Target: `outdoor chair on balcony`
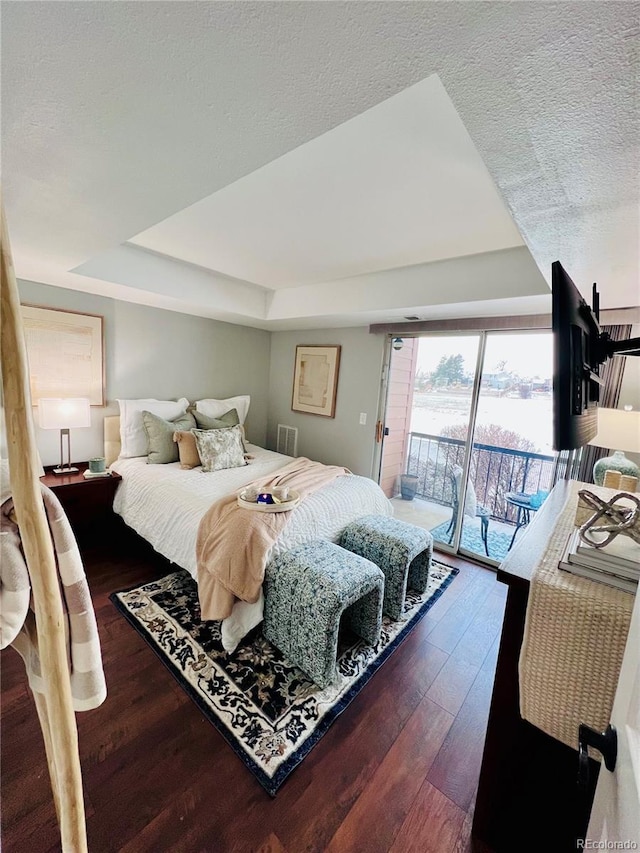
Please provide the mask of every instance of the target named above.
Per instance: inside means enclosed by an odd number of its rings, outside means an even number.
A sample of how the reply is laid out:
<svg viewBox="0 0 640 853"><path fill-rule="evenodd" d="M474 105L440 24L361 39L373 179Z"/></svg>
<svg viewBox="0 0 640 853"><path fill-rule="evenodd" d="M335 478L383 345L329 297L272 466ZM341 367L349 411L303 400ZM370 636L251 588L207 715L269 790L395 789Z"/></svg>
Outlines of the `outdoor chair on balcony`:
<svg viewBox="0 0 640 853"><path fill-rule="evenodd" d="M465 499L464 516L480 518L480 527L481 537L487 557L489 556L488 541L488 532L490 513L488 509L477 502L475 491L472 482L468 479ZM459 504L460 484L462 473L462 468L456 464L451 471L450 476L452 492L452 514L449 526L446 532L449 536L449 543L452 542L455 529L455 525L459 512Z"/></svg>

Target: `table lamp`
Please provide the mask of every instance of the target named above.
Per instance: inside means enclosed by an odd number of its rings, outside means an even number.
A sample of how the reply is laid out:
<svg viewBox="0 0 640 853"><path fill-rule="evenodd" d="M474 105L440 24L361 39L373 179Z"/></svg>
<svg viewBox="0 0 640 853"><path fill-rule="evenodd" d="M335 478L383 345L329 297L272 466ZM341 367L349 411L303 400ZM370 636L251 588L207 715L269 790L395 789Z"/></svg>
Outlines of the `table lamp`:
<svg viewBox="0 0 640 853"><path fill-rule="evenodd" d="M87 427L91 426L90 415L90 400L86 398L40 398L38 402L40 427L44 429L60 429L60 466L53 469L53 473L57 475L70 474L78 471L78 468L71 466L70 429ZM63 440L66 435L67 460L65 465L63 447Z"/></svg>
<svg viewBox="0 0 640 853"><path fill-rule="evenodd" d="M595 484L602 486L606 470L618 471L623 475L638 477L640 473L638 466L624 455L624 451L640 453L640 412L633 411L629 405L622 409L616 409L598 408L598 430L596 435L588 444L613 450L613 455L596 460L593 471L593 479Z"/></svg>

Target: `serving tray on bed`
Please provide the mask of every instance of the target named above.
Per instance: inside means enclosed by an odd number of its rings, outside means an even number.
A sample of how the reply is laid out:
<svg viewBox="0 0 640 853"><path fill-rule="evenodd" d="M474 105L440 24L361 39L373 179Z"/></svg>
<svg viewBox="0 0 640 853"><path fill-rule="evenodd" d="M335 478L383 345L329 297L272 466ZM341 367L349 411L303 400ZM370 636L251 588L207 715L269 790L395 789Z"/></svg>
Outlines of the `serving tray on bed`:
<svg viewBox="0 0 640 853"><path fill-rule="evenodd" d="M298 492L293 490L289 490L289 496L287 500L272 504L259 503L253 500L249 501L243 498L244 490L242 490L238 493L237 500L238 505L245 509L261 512L282 512L294 509L300 503L300 496Z"/></svg>

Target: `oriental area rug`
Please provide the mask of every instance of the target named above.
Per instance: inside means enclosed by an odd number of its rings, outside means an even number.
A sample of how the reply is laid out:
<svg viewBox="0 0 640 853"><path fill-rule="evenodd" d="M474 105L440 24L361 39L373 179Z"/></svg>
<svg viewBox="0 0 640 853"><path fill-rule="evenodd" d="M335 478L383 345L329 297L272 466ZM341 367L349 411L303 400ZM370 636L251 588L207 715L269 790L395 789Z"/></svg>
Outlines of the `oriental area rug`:
<svg viewBox="0 0 640 853"><path fill-rule="evenodd" d="M402 619L394 622L383 616L382 639L374 646L368 646L356 636L341 631L336 681L322 690L263 637L260 624L248 634L232 654L222 647L219 621L201 622L196 584L187 572L180 569L159 580L110 596L114 605L149 644L183 688L267 791L272 796L389 656L421 619L459 572L434 560L427 589L422 595L409 590Z"/></svg>

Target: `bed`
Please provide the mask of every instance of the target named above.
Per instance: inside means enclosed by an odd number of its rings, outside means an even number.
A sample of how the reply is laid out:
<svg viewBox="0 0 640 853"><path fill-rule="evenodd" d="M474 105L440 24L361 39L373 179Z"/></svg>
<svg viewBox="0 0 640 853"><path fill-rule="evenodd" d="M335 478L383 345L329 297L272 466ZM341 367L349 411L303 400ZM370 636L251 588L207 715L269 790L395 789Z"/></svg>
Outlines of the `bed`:
<svg viewBox="0 0 640 853"><path fill-rule="evenodd" d="M189 572L196 581L198 576L195 545L200 521L213 502L238 491L252 481L269 477L293 458L247 443L246 448L252 459L246 466L206 473L199 467L184 471L177 462L166 464L147 464L147 457L116 458L109 467L123 477L114 501L114 510L134 530L168 560ZM368 514L393 515L392 505L378 485L370 478L349 474L337 478L310 495L291 511L287 524L269 554L268 560L299 544L315 539L335 541L343 528L355 519ZM261 621L264 601L261 595L256 603L237 602L231 615L222 621L222 643L231 652L245 634ZM105 422L105 451L108 461L118 455L119 417L106 417Z"/></svg>

